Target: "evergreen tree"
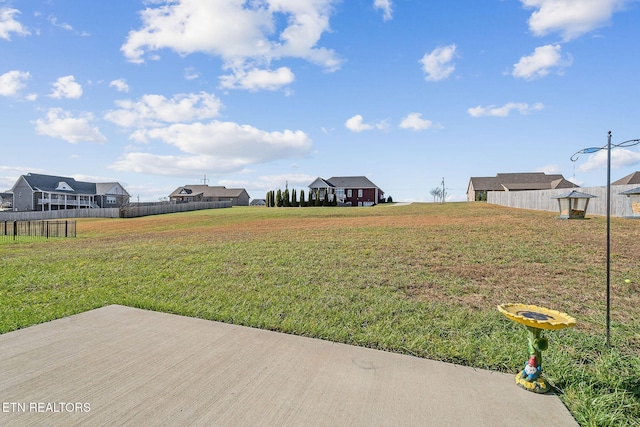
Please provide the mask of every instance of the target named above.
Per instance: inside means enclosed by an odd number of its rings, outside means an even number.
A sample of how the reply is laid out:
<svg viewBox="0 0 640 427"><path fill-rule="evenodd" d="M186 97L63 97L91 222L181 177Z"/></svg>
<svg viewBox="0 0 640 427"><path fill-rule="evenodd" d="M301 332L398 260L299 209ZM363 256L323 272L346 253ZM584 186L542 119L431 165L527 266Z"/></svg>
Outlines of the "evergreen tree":
<svg viewBox="0 0 640 427"><path fill-rule="evenodd" d="M330 202L329 200L330 194L329 196L329 191L328 188L325 192L324 198L322 202L322 206L330 206Z"/></svg>
<svg viewBox="0 0 640 427"><path fill-rule="evenodd" d="M283 193L283 203L282 203L284 207L289 207L291 206L290 202L289 191L290 190L286 189L285 190Z"/></svg>
<svg viewBox="0 0 640 427"><path fill-rule="evenodd" d="M320 190L316 190L314 193L314 206L322 206L322 201L320 200L319 191Z"/></svg>
<svg viewBox="0 0 640 427"><path fill-rule="evenodd" d="M280 189L278 189L276 195L276 205L277 207L281 207L283 206L283 202L282 193Z"/></svg>
<svg viewBox="0 0 640 427"><path fill-rule="evenodd" d="M300 193L300 206L303 207L307 206L306 203L305 199L305 195L304 190L301 190Z"/></svg>

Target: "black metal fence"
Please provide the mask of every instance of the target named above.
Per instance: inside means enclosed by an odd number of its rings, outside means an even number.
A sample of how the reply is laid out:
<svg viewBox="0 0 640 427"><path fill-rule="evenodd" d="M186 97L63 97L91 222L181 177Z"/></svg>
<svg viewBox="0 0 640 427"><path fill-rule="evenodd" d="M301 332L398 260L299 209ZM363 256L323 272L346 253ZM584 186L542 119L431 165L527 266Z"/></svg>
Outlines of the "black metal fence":
<svg viewBox="0 0 640 427"><path fill-rule="evenodd" d="M11 240L36 239L44 239L62 237L76 237L76 221L63 220L57 221L43 221L39 220L33 221L23 220L25 221L0 221L0 240L6 241Z"/></svg>

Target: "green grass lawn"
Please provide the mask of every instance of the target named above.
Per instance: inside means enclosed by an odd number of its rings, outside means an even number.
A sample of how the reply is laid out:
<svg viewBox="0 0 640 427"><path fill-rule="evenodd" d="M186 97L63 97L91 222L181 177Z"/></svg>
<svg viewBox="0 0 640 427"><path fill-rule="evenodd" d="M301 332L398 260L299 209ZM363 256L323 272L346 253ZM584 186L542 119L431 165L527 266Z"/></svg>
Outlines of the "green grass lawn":
<svg viewBox="0 0 640 427"><path fill-rule="evenodd" d="M544 371L577 421L584 426L640 425L640 221L612 218L612 302L611 349L605 347L605 220L598 217L583 221L558 221L553 213L511 209L479 203L384 205L368 208L278 208L240 207L129 219L82 219L77 222L77 238L19 242L0 242L0 334L113 303L262 328L506 372L517 372L527 359L526 329L505 319L495 307L510 301L540 305L569 313L579 321L575 328L545 333L551 343L544 359Z"/></svg>

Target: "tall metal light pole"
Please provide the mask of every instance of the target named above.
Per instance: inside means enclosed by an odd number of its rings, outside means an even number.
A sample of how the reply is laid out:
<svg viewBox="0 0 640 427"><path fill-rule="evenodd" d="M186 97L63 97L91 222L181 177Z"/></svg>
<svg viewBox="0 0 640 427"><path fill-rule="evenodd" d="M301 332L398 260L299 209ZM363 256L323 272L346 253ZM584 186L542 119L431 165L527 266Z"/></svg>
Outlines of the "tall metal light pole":
<svg viewBox="0 0 640 427"><path fill-rule="evenodd" d="M618 144L611 144L612 131L608 131L607 145L600 147L593 147L582 149L571 156L571 161L576 162L580 154L592 154L602 150L607 150L607 178L606 211L606 343L607 347L611 347L610 340L610 228L611 206L611 149L619 147L629 147L640 144L640 139L629 140Z"/></svg>

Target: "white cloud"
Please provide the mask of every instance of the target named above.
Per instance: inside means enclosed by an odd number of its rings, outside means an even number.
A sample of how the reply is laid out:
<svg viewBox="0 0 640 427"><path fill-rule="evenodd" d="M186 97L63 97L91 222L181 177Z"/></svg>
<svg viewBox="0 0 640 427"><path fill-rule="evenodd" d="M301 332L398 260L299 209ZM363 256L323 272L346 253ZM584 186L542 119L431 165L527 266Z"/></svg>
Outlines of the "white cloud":
<svg viewBox="0 0 640 427"><path fill-rule="evenodd" d="M452 63L456 53L456 44L452 44L447 46L434 49L431 53L426 53L420 61L422 65L423 70L426 74L425 79L428 81L437 81L442 80L450 76L455 71L455 67Z"/></svg>
<svg viewBox="0 0 640 427"><path fill-rule="evenodd" d="M345 123L345 127L353 132L359 133L363 131L370 130L378 129L380 130L385 129L389 126L383 121L379 122L370 124L364 123L363 116L358 114L348 119Z"/></svg>
<svg viewBox="0 0 640 427"><path fill-rule="evenodd" d="M70 75L68 76L60 77L53 85L52 91L49 96L56 99L65 98L77 99L81 97L83 92L82 86L76 82L74 76Z"/></svg>
<svg viewBox="0 0 640 427"><path fill-rule="evenodd" d="M363 116L359 115L355 115L347 120L344 125L350 130L354 132L360 132L373 129L373 125L363 124Z"/></svg>
<svg viewBox="0 0 640 427"><path fill-rule="evenodd" d="M383 19L386 21L392 19L392 5L391 0L374 0L374 8L379 9L383 12Z"/></svg>
<svg viewBox="0 0 640 427"><path fill-rule="evenodd" d="M280 175L267 175L261 176L257 179L251 182L243 181L245 182L223 180L219 182L220 184L229 187L235 186L240 187L246 187L254 189L259 189L265 192L269 190L284 189L287 184L290 189L304 187L305 193L307 189L306 187L318 177L305 174L282 174ZM259 195L255 198L261 198L265 195Z"/></svg>
<svg viewBox="0 0 640 427"><path fill-rule="evenodd" d="M125 154L125 155L108 167L121 172L134 172L144 174L150 174L168 176L179 176L194 172L209 171L213 169L220 173L227 173L235 171L242 168L242 165L227 164L209 156L169 155L158 155L149 153L135 152Z"/></svg>
<svg viewBox="0 0 640 427"><path fill-rule="evenodd" d="M560 33L565 42L607 24L614 13L635 0L520 0L524 7L536 9L529 19L529 28L536 36L542 36L555 32Z"/></svg>
<svg viewBox="0 0 640 427"><path fill-rule="evenodd" d="M422 114L414 112L409 114L404 118L403 118L399 126L404 129L410 129L416 131L428 129L433 126L432 121L421 118Z"/></svg>
<svg viewBox="0 0 640 427"><path fill-rule="evenodd" d="M276 90L293 82L295 76L288 67L281 67L274 71L268 70L253 69L248 71L240 70L233 75L220 76L221 87L228 89L244 89L252 91L259 90Z"/></svg>
<svg viewBox="0 0 640 427"><path fill-rule="evenodd" d="M91 124L93 117L91 113L84 113L77 117L73 117L71 113L58 108L51 108L48 112L45 120L39 119L34 122L36 126L36 134L43 135L61 139L73 144L81 142L91 142L102 143L107 141L106 137L100 133L99 129Z"/></svg>
<svg viewBox="0 0 640 427"><path fill-rule="evenodd" d="M302 156L308 154L312 147L312 142L304 132L287 130L280 132L268 132L249 125L241 125L230 122L213 121L209 123L177 124L162 128L140 131L139 136L149 140L158 140L179 149L182 154L163 156L148 153L134 152L128 153L110 167L118 170L165 175L180 175L197 171L215 171L219 173L237 172L252 164L263 163L285 158Z"/></svg>
<svg viewBox="0 0 640 427"><path fill-rule="evenodd" d="M200 73L192 67L186 67L184 71L184 76L186 80L194 80L200 77Z"/></svg>
<svg viewBox="0 0 640 427"><path fill-rule="evenodd" d="M522 57L517 64L514 65L512 75L517 78L522 78L528 80L543 77L549 74L551 68L555 68L559 69L559 75L564 67L571 65L572 61L570 56L563 58L561 52L562 47L559 45L544 45L546 46L537 47L531 55Z"/></svg>
<svg viewBox="0 0 640 427"><path fill-rule="evenodd" d="M232 79L233 84L243 81L240 77L245 73L261 69L269 70L272 61L287 57L303 59L319 65L330 71L338 70L341 62L333 50L318 46L321 36L329 30L329 20L335 0L268 0L254 1L220 0L213 2L204 2L197 0L170 0L158 2L159 7L148 7L140 13L142 24L140 29L129 32L126 42L122 45L121 50L130 62L143 63L146 55L164 49L170 49L182 55L200 52L221 57L225 68L231 70L236 79ZM253 82L245 85L255 89L261 87ZM279 75L278 82L282 82L283 75ZM278 24L286 23L282 30ZM242 82L237 87L245 87ZM271 88L272 82L265 86Z"/></svg>
<svg viewBox="0 0 640 427"><path fill-rule="evenodd" d="M122 79L117 79L112 81L109 83L109 87L115 87L117 91L122 92L129 92L129 87L125 80L125 79L120 78Z"/></svg>
<svg viewBox="0 0 640 427"><path fill-rule="evenodd" d="M542 110L544 107L542 103L537 103L530 106L528 103L516 103L510 102L500 107L493 106L493 105L485 107L481 106L474 107L467 110L468 114L474 117L483 117L487 116L496 117L507 117L512 111L516 111L523 115L529 114L530 112Z"/></svg>
<svg viewBox="0 0 640 427"><path fill-rule="evenodd" d="M35 168L31 168L16 166L4 166L0 165L0 191L4 191L12 188L17 181L20 176L25 174L29 172L39 173L43 172Z"/></svg>
<svg viewBox="0 0 640 427"><path fill-rule="evenodd" d="M16 9L4 8L0 8L0 39L10 40L11 33L15 33L19 35L28 35L31 33L25 29L22 24L15 20L13 16L20 14L20 11Z"/></svg>
<svg viewBox="0 0 640 427"><path fill-rule="evenodd" d="M640 164L640 152L633 151L623 148L618 148L611 150L611 168L618 168L634 166ZM602 150L590 155L589 154L587 161L579 166L577 170L586 172L601 168L607 168L607 150Z"/></svg>
<svg viewBox="0 0 640 427"><path fill-rule="evenodd" d="M549 164L540 167L536 169L536 172L543 172L547 174L560 174L561 172L561 167L557 164Z"/></svg>
<svg viewBox="0 0 640 427"><path fill-rule="evenodd" d="M218 116L223 103L214 95L204 92L196 94L178 94L169 99L161 95L150 94L142 96L138 101L120 100L115 102L119 109L107 113L103 118L125 128L132 128L155 127L168 123L191 122L197 120L212 118Z"/></svg>
<svg viewBox="0 0 640 427"><path fill-rule="evenodd" d="M13 70L0 75L0 96L14 96L18 94L20 90L26 86L24 82L31 77L29 72L25 72L16 70Z"/></svg>
<svg viewBox="0 0 640 427"><path fill-rule="evenodd" d="M57 19L58 18L52 15L48 17L48 21L54 26L63 29L67 31L73 31L73 27L70 24L66 23L59 23Z"/></svg>

